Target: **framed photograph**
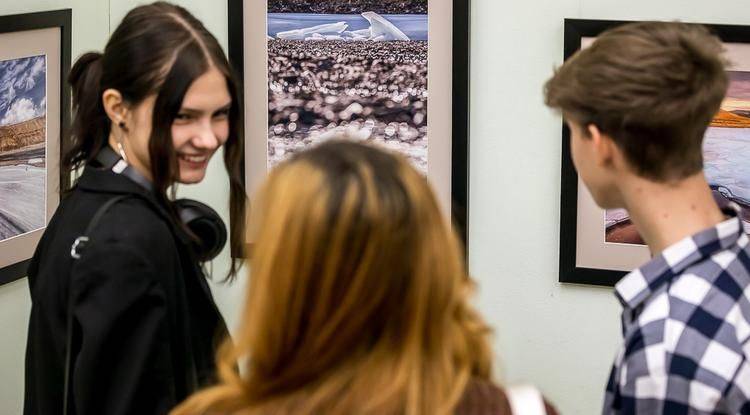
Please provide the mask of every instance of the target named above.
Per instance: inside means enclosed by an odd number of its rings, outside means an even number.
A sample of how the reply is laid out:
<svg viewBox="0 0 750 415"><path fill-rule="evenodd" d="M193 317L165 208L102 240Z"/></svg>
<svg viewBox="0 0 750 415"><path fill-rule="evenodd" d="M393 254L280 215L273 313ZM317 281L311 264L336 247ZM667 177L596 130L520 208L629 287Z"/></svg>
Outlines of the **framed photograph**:
<svg viewBox="0 0 750 415"><path fill-rule="evenodd" d="M445 211L453 217L457 227L466 242L468 179L468 118L469 2L458 0L229 0L229 56L244 82L245 114L245 180L250 195L256 190L269 169L292 154L328 139L346 136L375 143L402 154L430 180Z"/></svg>
<svg viewBox="0 0 750 415"><path fill-rule="evenodd" d="M570 131L563 125L561 197L560 256L559 282L612 286L628 272L646 263L650 258L650 253L624 209L606 211L598 207L575 171L570 153L569 143ZM705 174L718 204L723 206L732 201L739 206L746 229L750 231L750 26L706 25L722 40L729 63L728 72L730 83L727 95L706 133L703 145ZM614 21L566 19L564 52L566 60L581 49L587 47L605 30L628 22Z"/></svg>
<svg viewBox="0 0 750 415"><path fill-rule="evenodd" d="M0 16L0 285L25 277L29 261L44 230L59 202L60 192L67 184L67 177L60 169L62 134L67 127L69 119L69 94L65 84L70 67L71 27L71 10L56 11L6 16Z"/></svg>

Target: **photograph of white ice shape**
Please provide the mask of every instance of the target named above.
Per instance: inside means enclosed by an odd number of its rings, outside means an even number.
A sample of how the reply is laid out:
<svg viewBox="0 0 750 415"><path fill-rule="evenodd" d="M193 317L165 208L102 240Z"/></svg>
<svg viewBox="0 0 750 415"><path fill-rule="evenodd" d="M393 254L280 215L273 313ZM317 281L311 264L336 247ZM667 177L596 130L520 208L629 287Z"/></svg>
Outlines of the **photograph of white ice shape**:
<svg viewBox="0 0 750 415"><path fill-rule="evenodd" d="M333 23L326 23L306 28L290 30L277 33L275 38L287 40L344 40L361 41L365 40L376 41L408 41L411 39L397 27L382 16L374 12L365 12L360 15L369 23L370 27L365 29L361 29L352 31L348 30L350 24L345 21L340 21Z"/></svg>
<svg viewBox="0 0 750 415"><path fill-rule="evenodd" d="M427 121L427 61L428 27L427 0L417 0L402 4L386 1L387 7L373 10L363 1L350 1L345 4L279 0L270 0L268 4L267 26L268 46L268 166L272 167L292 154L318 142L346 135L354 139L368 140L404 154L419 169L426 174L428 158ZM273 12L280 9L286 12Z"/></svg>

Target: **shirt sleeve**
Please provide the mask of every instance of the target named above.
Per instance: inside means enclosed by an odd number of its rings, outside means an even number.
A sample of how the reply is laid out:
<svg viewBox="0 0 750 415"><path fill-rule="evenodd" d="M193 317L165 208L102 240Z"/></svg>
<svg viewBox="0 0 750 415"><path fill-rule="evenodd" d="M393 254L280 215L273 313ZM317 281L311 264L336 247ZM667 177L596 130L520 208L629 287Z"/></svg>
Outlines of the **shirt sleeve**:
<svg viewBox="0 0 750 415"><path fill-rule="evenodd" d="M164 292L155 276L156 268L145 253L132 246L114 242L96 244L92 243L74 267L73 318L74 333L71 378L71 396L77 415L159 414L167 413L176 403L167 324L167 306Z"/></svg>

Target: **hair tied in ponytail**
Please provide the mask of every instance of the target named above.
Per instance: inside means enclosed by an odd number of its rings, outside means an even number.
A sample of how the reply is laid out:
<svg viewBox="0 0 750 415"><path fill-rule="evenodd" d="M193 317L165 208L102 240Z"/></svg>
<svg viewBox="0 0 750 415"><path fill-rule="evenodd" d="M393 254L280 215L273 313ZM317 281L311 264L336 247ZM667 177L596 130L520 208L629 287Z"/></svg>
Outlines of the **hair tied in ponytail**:
<svg viewBox="0 0 750 415"><path fill-rule="evenodd" d="M80 104L82 93L87 92L91 94L98 90L101 76L101 59L103 55L98 52L87 52L76 61L70 72L68 81L73 89L73 93L74 105ZM95 90L90 89L94 86Z"/></svg>
<svg viewBox="0 0 750 415"><path fill-rule="evenodd" d="M62 168L66 171L75 171L80 168L82 163L92 157L104 143L109 133L108 128L108 121L101 100L102 59L103 55L98 52L89 52L79 57L71 69L68 79L72 94L72 107L74 115L68 136L63 145L64 154Z"/></svg>

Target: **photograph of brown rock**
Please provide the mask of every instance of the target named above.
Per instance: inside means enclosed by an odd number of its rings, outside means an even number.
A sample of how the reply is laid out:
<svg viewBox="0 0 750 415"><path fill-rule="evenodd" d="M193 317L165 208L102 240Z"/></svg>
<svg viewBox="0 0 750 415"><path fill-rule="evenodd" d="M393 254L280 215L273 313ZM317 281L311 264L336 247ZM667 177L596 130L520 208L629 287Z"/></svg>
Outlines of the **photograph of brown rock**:
<svg viewBox="0 0 750 415"><path fill-rule="evenodd" d="M24 58L0 61L0 242L44 227L46 220L46 199L45 195L46 183L46 58L42 56Z"/></svg>
<svg viewBox="0 0 750 415"><path fill-rule="evenodd" d="M426 174L428 160L427 103L428 99L427 78L427 0L388 0L377 2L366 0L337 0L326 2L307 0L268 0L268 112L268 166L272 167L292 154L320 141L345 135L378 143L406 155L416 167Z"/></svg>
<svg viewBox="0 0 750 415"><path fill-rule="evenodd" d="M717 203L722 207L732 202L740 208L740 216L743 220L746 231L750 234L750 72L742 71L728 71L730 85L725 99L718 114L714 118L704 137L704 166L705 174ZM606 223L605 240L609 243L643 244L643 240L638 234L626 211L621 209L606 211Z"/></svg>

